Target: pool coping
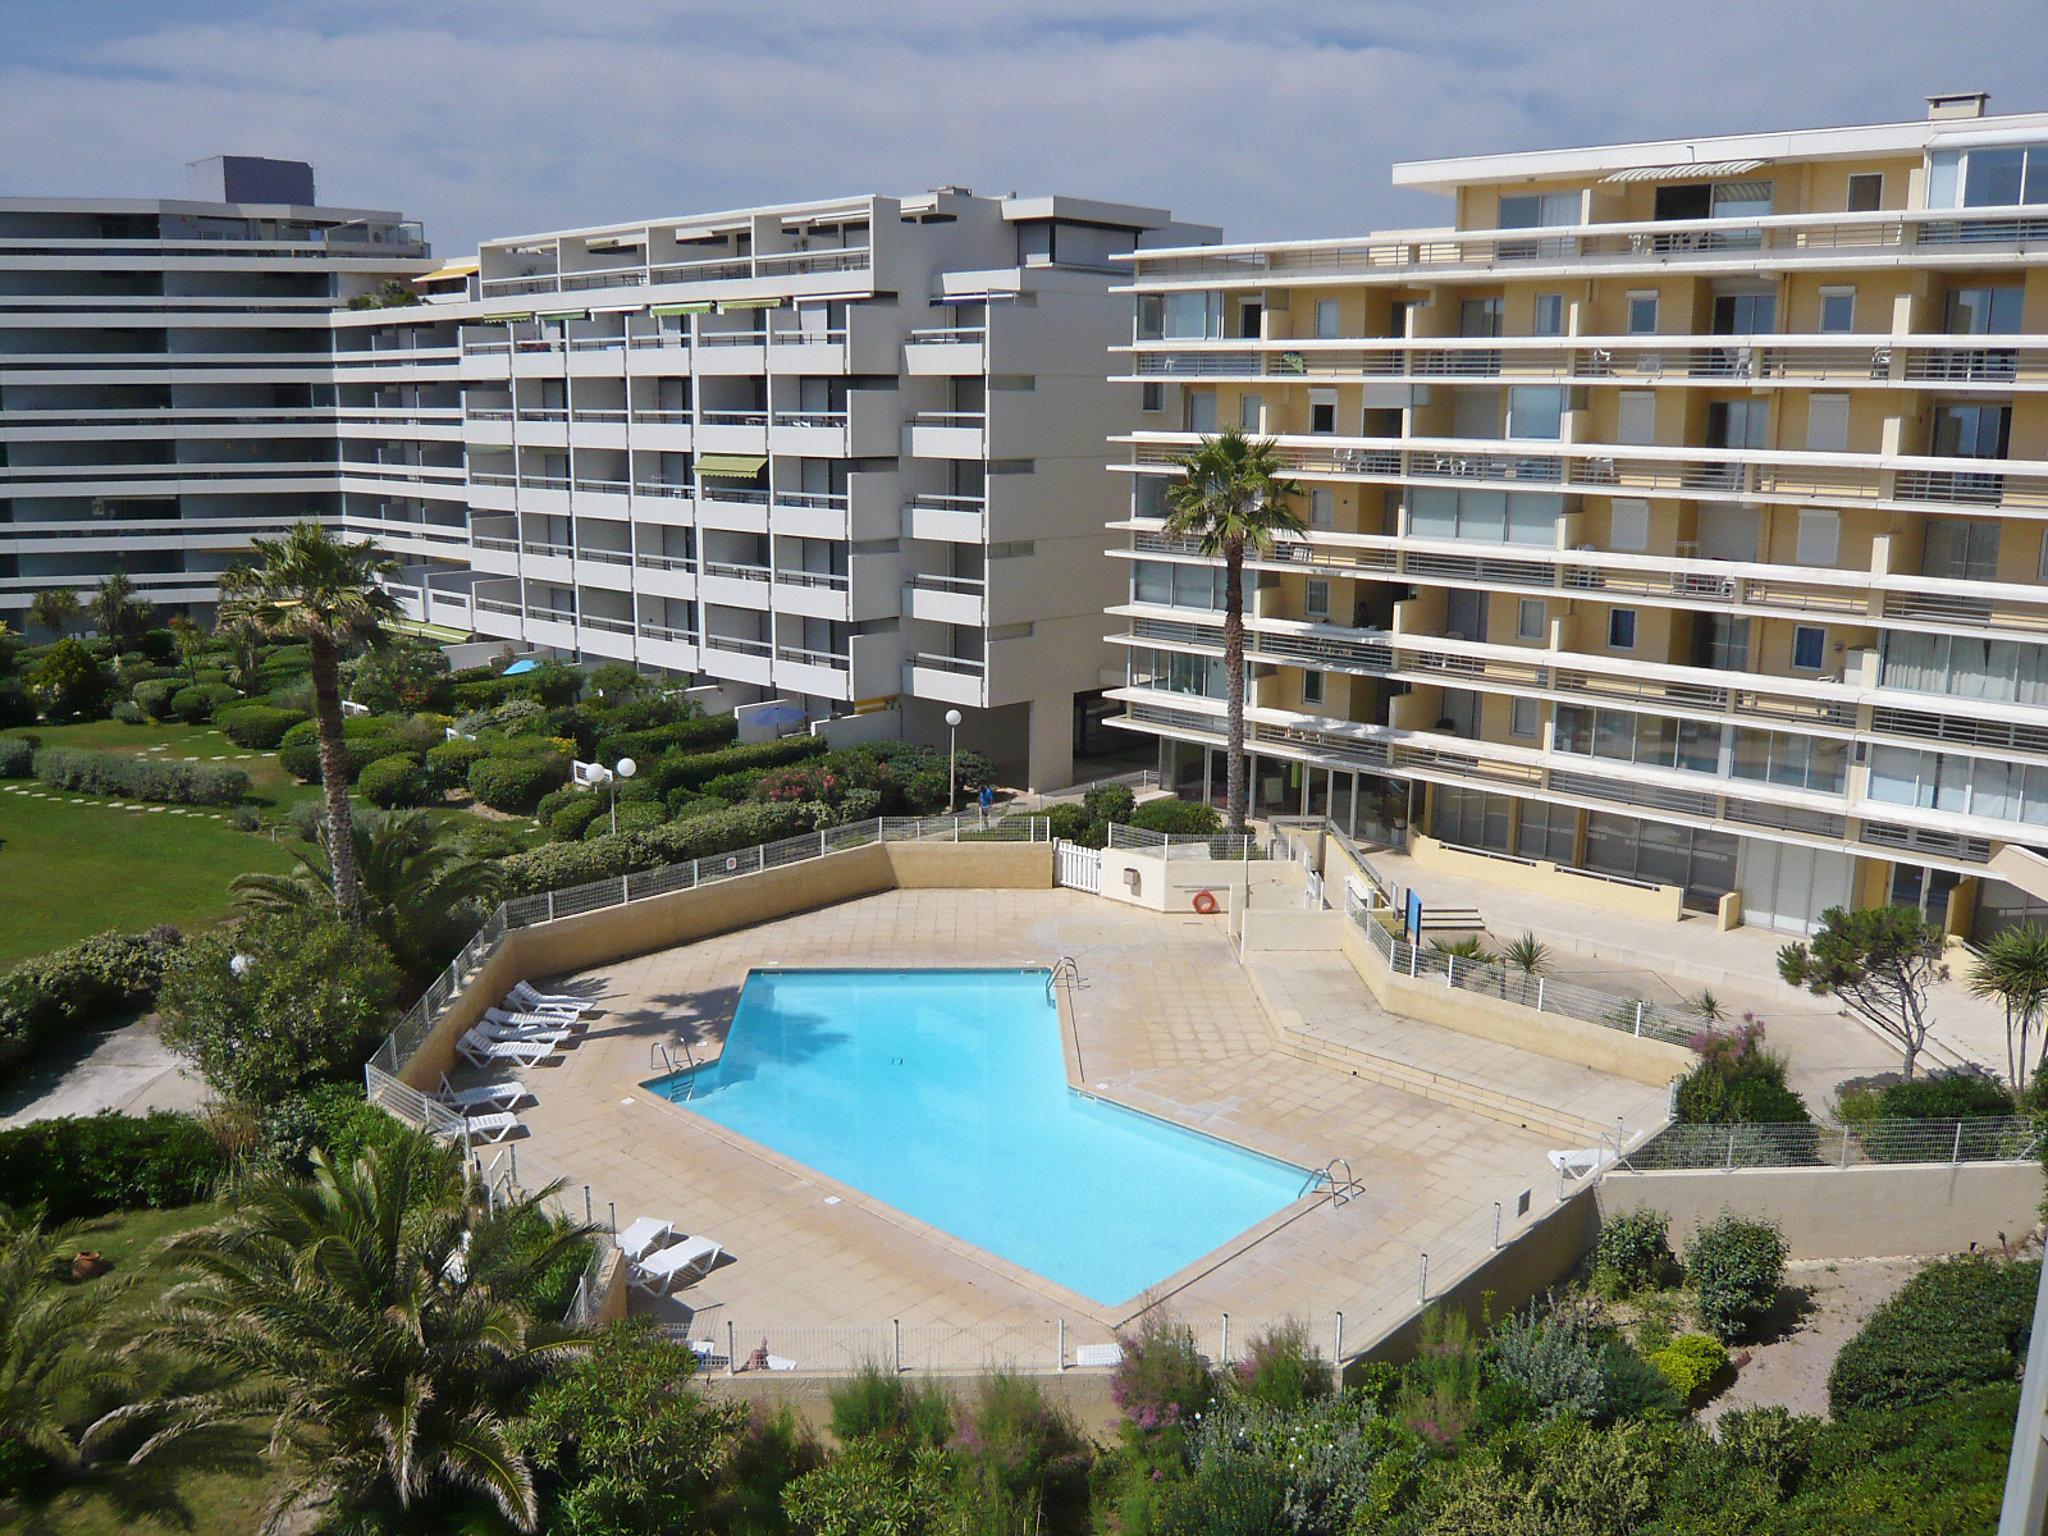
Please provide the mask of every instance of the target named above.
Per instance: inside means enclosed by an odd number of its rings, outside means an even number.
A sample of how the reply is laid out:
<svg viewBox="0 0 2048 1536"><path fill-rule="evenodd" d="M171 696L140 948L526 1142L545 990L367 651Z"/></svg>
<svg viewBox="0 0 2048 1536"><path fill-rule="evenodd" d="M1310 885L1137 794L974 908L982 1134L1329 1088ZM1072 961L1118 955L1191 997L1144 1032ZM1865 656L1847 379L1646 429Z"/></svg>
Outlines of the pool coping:
<svg viewBox="0 0 2048 1536"><path fill-rule="evenodd" d="M726 1127L649 1088L650 1077L625 1079L667 1111L684 1116L690 1125L787 1176L825 1189L828 1194L913 1236L921 1238L1106 1327L1121 1328L1329 1202L1307 1189L1282 1208L1120 1303L1102 1303L908 1213L826 1173ZM1053 988L1061 1026L1064 1071L1069 1091L1283 1166L1302 1168L1305 1178L1314 1179L1316 1170L1124 1100L1082 1079L1078 1021L1068 985ZM1015 971L1051 974L1051 965L787 965L771 963L747 966L745 975L802 971L937 972ZM739 1008L739 999L723 1018L715 1050L696 1058L687 1071L700 1070L720 1060Z"/></svg>

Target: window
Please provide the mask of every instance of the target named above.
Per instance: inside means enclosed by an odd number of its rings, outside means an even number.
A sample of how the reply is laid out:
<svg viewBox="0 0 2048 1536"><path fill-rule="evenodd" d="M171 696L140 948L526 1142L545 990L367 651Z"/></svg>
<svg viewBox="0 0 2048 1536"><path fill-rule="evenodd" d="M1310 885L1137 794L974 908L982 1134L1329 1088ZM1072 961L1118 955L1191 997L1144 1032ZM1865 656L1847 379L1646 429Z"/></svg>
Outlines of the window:
<svg viewBox="0 0 2048 1536"><path fill-rule="evenodd" d="M1511 195L1500 198L1498 226L1503 229L1568 226L1580 223L1582 195L1574 191L1543 194Z"/></svg>
<svg viewBox="0 0 2048 1536"><path fill-rule="evenodd" d="M1615 551L1641 552L1648 549L1648 536L1649 504L1645 499L1614 499L1611 504L1610 543Z"/></svg>
<svg viewBox="0 0 2048 1536"><path fill-rule="evenodd" d="M1214 435L1217 425L1217 398L1213 391L1187 391L1184 396L1184 410L1185 430L1191 433L1206 435Z"/></svg>
<svg viewBox="0 0 2048 1536"><path fill-rule="evenodd" d="M1137 340L1161 339L1164 334L1164 317L1165 311L1163 295L1139 295L1136 303L1135 334Z"/></svg>
<svg viewBox="0 0 2048 1536"><path fill-rule="evenodd" d="M1893 631L1882 637L1880 687L1994 702L2011 702L2037 708L2048 705L2048 647L2011 641Z"/></svg>
<svg viewBox="0 0 2048 1536"><path fill-rule="evenodd" d="M1855 291L1854 287L1828 287L1820 290L1819 330L1824 333L1845 333L1853 331Z"/></svg>
<svg viewBox="0 0 2048 1536"><path fill-rule="evenodd" d="M1717 296L1714 301L1712 323L1713 335L1743 335L1769 333L1775 331L1775 295L1771 293L1731 293Z"/></svg>
<svg viewBox="0 0 2048 1536"><path fill-rule="evenodd" d="M1563 497L1554 494L1473 490L1460 491L1433 487L1409 491L1407 535L1417 538L1554 546L1556 522L1563 512Z"/></svg>
<svg viewBox="0 0 2048 1536"><path fill-rule="evenodd" d="M1936 407L1933 429L1933 453L1938 456L2003 459L2008 451L2011 410L2010 405L1944 404Z"/></svg>
<svg viewBox="0 0 2048 1536"><path fill-rule="evenodd" d="M1163 339L1219 339L1222 335L1222 295L1216 291L1179 291L1166 294L1163 312Z"/></svg>
<svg viewBox="0 0 2048 1536"><path fill-rule="evenodd" d="M1540 642L1546 641L1548 636L1547 613L1547 604L1544 599L1524 598L1518 600L1516 630L1518 640Z"/></svg>
<svg viewBox="0 0 2048 1536"><path fill-rule="evenodd" d="M1835 511L1809 509L1800 511L1797 533L1796 560L1800 565L1831 567L1837 564L1839 557L1839 516Z"/></svg>
<svg viewBox="0 0 2048 1536"><path fill-rule="evenodd" d="M1261 338L1264 309L1263 300L1241 299L1238 306L1238 327L1237 334L1240 339L1257 339Z"/></svg>
<svg viewBox="0 0 2048 1536"><path fill-rule="evenodd" d="M1311 578L1306 581L1305 612L1310 619L1327 620L1329 613L1329 583L1327 579Z"/></svg>
<svg viewBox="0 0 2048 1536"><path fill-rule="evenodd" d="M1631 292L1627 299L1627 330L1630 335L1645 335L1656 334L1658 330L1658 296L1655 291L1645 292Z"/></svg>
<svg viewBox="0 0 2048 1536"><path fill-rule="evenodd" d="M1245 432L1257 434L1261 429L1264 416L1263 397L1255 393L1247 393L1240 396L1239 425Z"/></svg>
<svg viewBox="0 0 2048 1536"><path fill-rule="evenodd" d="M1733 449L1764 447L1766 440L1768 403L1760 399L1709 402L1708 410L1708 431L1710 446Z"/></svg>
<svg viewBox="0 0 2048 1536"><path fill-rule="evenodd" d="M1848 451L1849 431L1850 395L1844 394L1814 394L1809 397L1806 442L1806 448L1816 452L1844 452Z"/></svg>
<svg viewBox="0 0 2048 1536"><path fill-rule="evenodd" d="M1518 738L1532 739L1539 736L1541 730L1540 701L1529 698L1516 698L1511 701L1509 723L1510 734Z"/></svg>
<svg viewBox="0 0 2048 1536"><path fill-rule="evenodd" d="M1817 626L1799 625L1794 628L1792 646L1792 666L1798 670L1818 672L1824 666L1826 653L1826 630Z"/></svg>
<svg viewBox="0 0 2048 1536"><path fill-rule="evenodd" d="M1531 334L1537 336L1561 336L1564 332L1564 300L1560 293L1538 293L1534 299Z"/></svg>
<svg viewBox="0 0 2048 1536"><path fill-rule="evenodd" d="M1935 151L1930 158L1928 204L1929 208L2002 206L2048 202L2048 145L1988 146Z"/></svg>
<svg viewBox="0 0 2048 1536"><path fill-rule="evenodd" d="M1631 609L1617 608L1610 611L1608 626L1608 644L1612 650L1633 650L1636 644L1637 630L1637 612Z"/></svg>
<svg viewBox="0 0 2048 1536"><path fill-rule="evenodd" d="M1564 388L1553 386L1517 386L1510 389L1508 437L1519 439L1557 440L1560 436L1565 398Z"/></svg>
<svg viewBox="0 0 2048 1536"><path fill-rule="evenodd" d="M1946 329L1950 335L2000 335L2017 333L2021 328L2023 291L2018 284L1963 287L1951 290L1947 296Z"/></svg>
<svg viewBox="0 0 2048 1536"><path fill-rule="evenodd" d="M1938 578L1987 581L1997 579L2001 525L1993 519L1938 519L1927 522L1921 574Z"/></svg>
<svg viewBox="0 0 2048 1536"><path fill-rule="evenodd" d="M1311 528L1327 529L1334 527L1334 491L1328 487L1312 487L1309 492L1309 524Z"/></svg>
<svg viewBox="0 0 2048 1536"><path fill-rule="evenodd" d="M1629 445L1647 445L1655 442L1656 395L1652 390L1630 390L1619 392L1616 437L1617 443Z"/></svg>
<svg viewBox="0 0 2048 1536"><path fill-rule="evenodd" d="M1315 306L1315 336L1321 339L1333 339L1340 336L1339 300L1333 299L1317 299Z"/></svg>
<svg viewBox="0 0 2048 1536"><path fill-rule="evenodd" d="M1468 338L1491 338L1501 336L1504 301L1500 296L1462 300L1460 311L1461 336Z"/></svg>
<svg viewBox="0 0 2048 1536"><path fill-rule="evenodd" d="M1141 410L1148 413L1156 413L1162 411L1164 404L1164 385L1154 382L1141 384Z"/></svg>
<svg viewBox="0 0 2048 1536"><path fill-rule="evenodd" d="M1310 431L1316 434L1332 434L1336 431L1337 393L1335 389L1319 387L1310 389Z"/></svg>
<svg viewBox="0 0 2048 1536"><path fill-rule="evenodd" d="M1301 700L1304 705L1323 705L1325 697L1325 681L1324 674L1318 671L1304 671L1302 678Z"/></svg>
<svg viewBox="0 0 2048 1536"><path fill-rule="evenodd" d="M1882 173L1852 173L1847 179L1846 211L1857 213L1879 211L1882 207L1884 178Z"/></svg>
<svg viewBox="0 0 2048 1536"><path fill-rule="evenodd" d="M1695 638L1695 653L1698 660L1711 669L1727 671L1746 671L1748 667L1750 619L1717 614L1701 614L1696 617Z"/></svg>

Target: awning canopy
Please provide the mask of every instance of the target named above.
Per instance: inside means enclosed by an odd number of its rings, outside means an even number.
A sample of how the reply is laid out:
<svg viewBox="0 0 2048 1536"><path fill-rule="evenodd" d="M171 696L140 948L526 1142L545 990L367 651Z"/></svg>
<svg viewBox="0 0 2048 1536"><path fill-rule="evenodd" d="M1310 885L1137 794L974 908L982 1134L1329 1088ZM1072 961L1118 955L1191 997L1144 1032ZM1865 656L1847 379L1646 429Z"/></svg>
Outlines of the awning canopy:
<svg viewBox="0 0 2048 1536"><path fill-rule="evenodd" d="M583 320L588 318L589 312L586 308L562 311L542 312L539 317L544 320L562 321Z"/></svg>
<svg viewBox="0 0 2048 1536"><path fill-rule="evenodd" d="M450 263L436 270L412 279L416 283L423 283L464 278L479 271L481 265L476 259L463 262Z"/></svg>
<svg viewBox="0 0 2048 1536"><path fill-rule="evenodd" d="M695 467L700 475L727 478L751 478L759 473L767 463L767 455L706 453L696 456Z"/></svg>
<svg viewBox="0 0 2048 1536"><path fill-rule="evenodd" d="M478 318L483 324L507 324L528 321L534 318L533 311L520 311L489 314Z"/></svg>
<svg viewBox="0 0 2048 1536"><path fill-rule="evenodd" d="M714 307L709 300L651 306L649 313L656 316L672 316L710 313Z"/></svg>
<svg viewBox="0 0 2048 1536"><path fill-rule="evenodd" d="M723 300L718 303L720 312L746 311L779 307L783 301L780 297Z"/></svg>
<svg viewBox="0 0 2048 1536"><path fill-rule="evenodd" d="M1612 173L1603 178L1603 183L1626 183L1677 180L1713 180L1748 174L1767 164L1761 158L1645 167L1634 167Z"/></svg>
<svg viewBox="0 0 2048 1536"><path fill-rule="evenodd" d="M460 643L469 640L470 632L442 625L407 619L390 619L382 622L381 627L386 630L446 644Z"/></svg>

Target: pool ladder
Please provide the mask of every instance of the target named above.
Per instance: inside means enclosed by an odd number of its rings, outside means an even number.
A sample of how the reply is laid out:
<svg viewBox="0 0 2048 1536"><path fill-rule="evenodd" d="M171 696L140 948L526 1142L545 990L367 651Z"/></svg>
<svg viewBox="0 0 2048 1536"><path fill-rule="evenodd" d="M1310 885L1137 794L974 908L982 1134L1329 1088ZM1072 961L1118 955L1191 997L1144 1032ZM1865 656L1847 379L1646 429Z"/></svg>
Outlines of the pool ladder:
<svg viewBox="0 0 2048 1536"><path fill-rule="evenodd" d="M649 1070L663 1069L665 1075L673 1076L686 1070L692 1074L686 1086L686 1101L694 1096L696 1062L687 1040L679 1035L676 1042L683 1049L685 1056L685 1067L678 1067L668 1046L659 1041L650 1041Z"/></svg>
<svg viewBox="0 0 2048 1536"><path fill-rule="evenodd" d="M1331 1205L1340 1205L1363 1193L1363 1187L1355 1178L1347 1158L1337 1157L1310 1175L1302 1193L1306 1195L1327 1186ZM1338 1172L1342 1169L1341 1180Z"/></svg>
<svg viewBox="0 0 2048 1536"><path fill-rule="evenodd" d="M1077 961L1071 954L1063 954L1054 962L1047 975L1046 982L1046 993L1048 1005L1055 1001L1055 985L1064 978L1070 986L1078 987L1081 979Z"/></svg>

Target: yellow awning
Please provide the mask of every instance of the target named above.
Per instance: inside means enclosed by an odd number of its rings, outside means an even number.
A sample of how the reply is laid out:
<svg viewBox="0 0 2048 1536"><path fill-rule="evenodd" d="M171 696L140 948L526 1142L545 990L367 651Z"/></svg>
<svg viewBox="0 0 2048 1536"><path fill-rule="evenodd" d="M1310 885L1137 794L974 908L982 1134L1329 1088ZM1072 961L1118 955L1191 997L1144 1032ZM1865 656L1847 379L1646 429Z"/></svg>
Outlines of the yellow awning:
<svg viewBox="0 0 2048 1536"><path fill-rule="evenodd" d="M719 312L727 312L766 309L779 307L783 301L780 297L735 299L719 301Z"/></svg>
<svg viewBox="0 0 2048 1536"><path fill-rule="evenodd" d="M700 475L730 478L753 478L767 463L767 455L728 454L708 453L696 456L695 467Z"/></svg>
<svg viewBox="0 0 2048 1536"><path fill-rule="evenodd" d="M414 282L423 283L460 278L465 278L478 272L481 265L476 259L464 262L452 263L434 271L415 278Z"/></svg>
<svg viewBox="0 0 2048 1536"><path fill-rule="evenodd" d="M676 316L708 313L712 311L713 305L709 300L651 306L649 313L656 316Z"/></svg>
<svg viewBox="0 0 2048 1536"><path fill-rule="evenodd" d="M506 324L528 321L534 318L532 311L496 313L479 317L481 323L492 324Z"/></svg>
<svg viewBox="0 0 2048 1536"><path fill-rule="evenodd" d="M442 625L407 619L385 620L380 627L386 630L447 644L459 643L469 640L470 632Z"/></svg>

